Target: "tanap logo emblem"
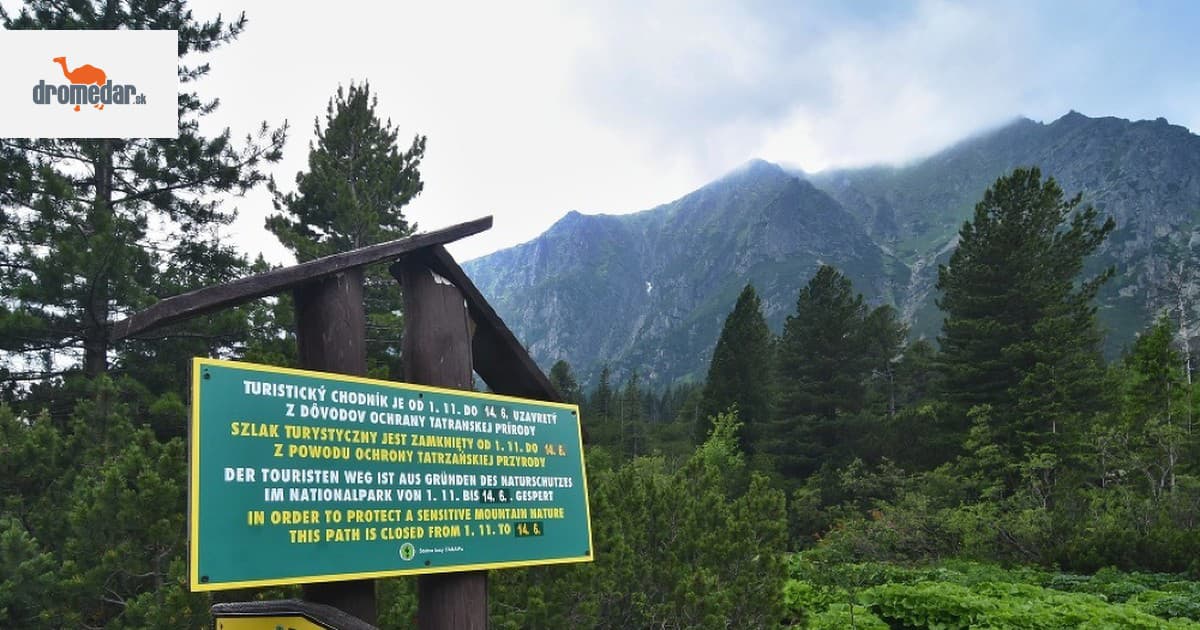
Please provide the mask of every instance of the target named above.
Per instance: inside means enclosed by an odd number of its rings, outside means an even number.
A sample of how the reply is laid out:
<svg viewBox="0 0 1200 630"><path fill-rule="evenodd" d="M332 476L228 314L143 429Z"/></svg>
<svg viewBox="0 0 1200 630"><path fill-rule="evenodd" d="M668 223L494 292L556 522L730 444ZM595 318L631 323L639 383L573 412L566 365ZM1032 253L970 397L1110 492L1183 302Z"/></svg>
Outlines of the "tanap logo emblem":
<svg viewBox="0 0 1200 630"><path fill-rule="evenodd" d="M128 84L115 84L107 78L105 71L89 64L80 65L73 70L68 68L66 57L60 56L52 59L53 63L59 64L63 74L70 83L57 85L48 83L43 79L33 87L33 103L40 105L50 105L56 103L64 105L73 105L76 112L80 111L82 105L91 105L94 109L101 110L107 105L146 104L146 96L140 93L135 85Z"/></svg>

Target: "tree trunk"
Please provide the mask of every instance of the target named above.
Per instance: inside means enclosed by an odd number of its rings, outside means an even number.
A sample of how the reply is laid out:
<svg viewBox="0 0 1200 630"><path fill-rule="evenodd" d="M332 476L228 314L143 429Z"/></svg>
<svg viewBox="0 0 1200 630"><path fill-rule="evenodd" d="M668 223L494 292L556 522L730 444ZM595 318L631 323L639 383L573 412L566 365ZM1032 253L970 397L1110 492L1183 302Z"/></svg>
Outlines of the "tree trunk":
<svg viewBox="0 0 1200 630"><path fill-rule="evenodd" d="M1184 293L1186 289L1183 276L1183 270L1181 262L1180 277L1180 286L1178 294L1179 324L1179 334L1182 346L1184 364L1185 380L1187 388L1185 408L1186 420L1186 431L1190 435L1192 431L1193 403L1193 373L1189 331L1187 323L1187 305Z"/></svg>
<svg viewBox="0 0 1200 630"><path fill-rule="evenodd" d="M95 378L107 372L109 301L109 289L110 281L105 263L87 271L93 274L90 281L90 292L83 307L85 311L82 319L83 329L84 366L86 377ZM94 180L95 196L88 216L92 235L110 233L113 227L112 206L113 148L110 140L99 140L99 153L95 162ZM93 260L99 262L105 254L92 251Z"/></svg>

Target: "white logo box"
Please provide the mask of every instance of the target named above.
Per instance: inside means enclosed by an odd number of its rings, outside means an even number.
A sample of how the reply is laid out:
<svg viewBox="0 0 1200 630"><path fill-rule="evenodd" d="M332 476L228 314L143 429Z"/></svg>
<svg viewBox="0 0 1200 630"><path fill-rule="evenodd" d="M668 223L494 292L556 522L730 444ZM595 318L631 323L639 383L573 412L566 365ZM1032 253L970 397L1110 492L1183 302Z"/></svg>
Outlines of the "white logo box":
<svg viewBox="0 0 1200 630"><path fill-rule="evenodd" d="M118 30L114 31L86 30L0 30L0 137L21 138L175 138L178 133L177 106L177 31Z"/></svg>

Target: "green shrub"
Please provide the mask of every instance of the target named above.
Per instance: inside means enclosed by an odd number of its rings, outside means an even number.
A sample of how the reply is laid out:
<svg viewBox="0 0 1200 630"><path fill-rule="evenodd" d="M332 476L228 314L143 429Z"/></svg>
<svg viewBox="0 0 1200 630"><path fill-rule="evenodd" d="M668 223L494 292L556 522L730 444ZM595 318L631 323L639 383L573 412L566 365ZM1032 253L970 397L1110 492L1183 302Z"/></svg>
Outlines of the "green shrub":
<svg viewBox="0 0 1200 630"><path fill-rule="evenodd" d="M782 590L787 622L800 627L838 627L846 627L849 602L856 602L894 629L957 628L1032 629L1057 630L1063 628L1187 628L1200 629L1200 582L1186 580L1181 574L1128 572L1106 567L1091 575L1051 572L1032 566L1003 567L997 564L958 559L930 565L908 565L891 562L839 562L839 553L824 546L792 555L787 563L790 578Z"/></svg>
<svg viewBox="0 0 1200 630"><path fill-rule="evenodd" d="M882 619L896 627L907 628L937 628L943 630L968 629L983 619L998 606L995 602L971 592L968 588L957 584L941 582L922 582L914 584L886 584L869 588L860 595L860 600Z"/></svg>
<svg viewBox="0 0 1200 630"><path fill-rule="evenodd" d="M890 626L864 606L854 606L842 603L832 605L827 609L813 616L805 627L811 630L845 630L849 629L862 630L890 630Z"/></svg>
<svg viewBox="0 0 1200 630"><path fill-rule="evenodd" d="M785 622L790 624L803 625L805 621L811 619L814 614L827 609L838 602L850 602L850 597L846 591L832 587L816 585L806 580L790 579L784 583L782 596Z"/></svg>
<svg viewBox="0 0 1200 630"><path fill-rule="evenodd" d="M614 470L595 470L588 476L595 552L595 562L494 572L489 579L492 628L634 628L667 627L709 628L778 626L783 614L781 597L786 579L786 518L784 493L771 488L764 477L747 471L741 453L736 450L736 417L722 413L715 421L712 436L680 467L660 457L638 457Z"/></svg>
<svg viewBox="0 0 1200 630"><path fill-rule="evenodd" d="M1200 591L1193 582L1189 592L1170 592L1154 590L1142 592L1130 599L1129 604L1148 614L1165 619L1187 619L1200 622Z"/></svg>

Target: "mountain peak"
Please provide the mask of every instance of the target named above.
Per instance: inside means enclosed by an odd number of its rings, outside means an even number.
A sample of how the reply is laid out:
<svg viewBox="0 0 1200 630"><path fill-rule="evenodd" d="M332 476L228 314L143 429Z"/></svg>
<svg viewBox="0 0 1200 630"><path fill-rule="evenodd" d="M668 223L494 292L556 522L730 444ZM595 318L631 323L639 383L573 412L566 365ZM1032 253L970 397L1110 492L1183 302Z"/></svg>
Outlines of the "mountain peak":
<svg viewBox="0 0 1200 630"><path fill-rule="evenodd" d="M912 337L935 337L943 319L936 305L936 273L953 250L961 226L993 181L1018 166L1038 165L1067 192L1083 192L1088 202L1122 226L1098 254L1096 263L1132 270L1118 277L1097 297L1098 317L1111 331L1104 348L1111 355L1130 340L1148 311L1152 246L1165 239L1186 245L1193 236L1200 196L1200 137L1164 120L1130 121L1113 117L1089 117L1073 109L1052 122L1016 117L911 164L835 170L809 176L760 158L749 160L680 198L639 213L615 215L567 213L550 230L530 243L468 263L472 278L543 366L558 358L568 359L583 381L593 379L604 364L618 380L634 368L652 386L701 377L725 317L748 281L759 291L765 318L778 331L801 287L821 263L837 266L869 300L893 303L909 323Z"/></svg>
<svg viewBox="0 0 1200 630"><path fill-rule="evenodd" d="M756 157L744 163L707 185L695 192L731 185L741 186L746 185L755 185L759 182L795 178L796 176L788 172L779 165Z"/></svg>
<svg viewBox="0 0 1200 630"><path fill-rule="evenodd" d="M547 229L547 233L555 233L565 230L569 230L588 220L589 215L585 215L577 210L570 210Z"/></svg>
<svg viewBox="0 0 1200 630"><path fill-rule="evenodd" d="M753 158L730 172L728 176L743 174L757 175L770 174L786 174L785 170L780 166L774 163L758 158Z"/></svg>
<svg viewBox="0 0 1200 630"><path fill-rule="evenodd" d="M1073 109L1056 120L1050 123L1050 126L1069 127L1073 127L1087 123L1092 121L1093 119Z"/></svg>

